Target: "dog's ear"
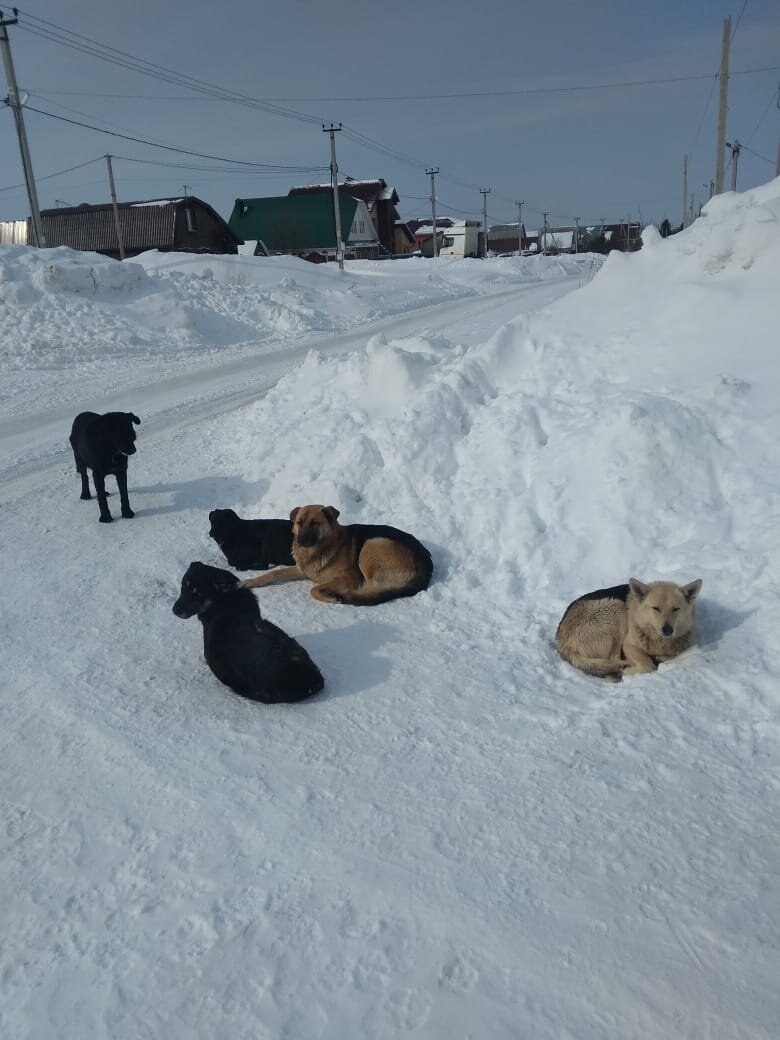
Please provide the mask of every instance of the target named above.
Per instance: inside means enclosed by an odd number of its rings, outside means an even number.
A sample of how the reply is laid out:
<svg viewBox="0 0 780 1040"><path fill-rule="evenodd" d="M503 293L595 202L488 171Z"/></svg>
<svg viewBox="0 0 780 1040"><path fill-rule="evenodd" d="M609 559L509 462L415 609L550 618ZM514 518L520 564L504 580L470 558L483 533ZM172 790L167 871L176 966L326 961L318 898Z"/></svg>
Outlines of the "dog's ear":
<svg viewBox="0 0 780 1040"><path fill-rule="evenodd" d="M215 589L220 592L224 592L229 591L235 588L240 584L240 580L235 575L225 572L215 584Z"/></svg>
<svg viewBox="0 0 780 1040"><path fill-rule="evenodd" d="M680 586L680 590L690 602L691 601L695 600L701 589L702 583L702 579L697 579L683 586Z"/></svg>
<svg viewBox="0 0 780 1040"><path fill-rule="evenodd" d="M340 512L337 508L330 506L326 506L323 510L323 514L332 522L336 521L340 514Z"/></svg>
<svg viewBox="0 0 780 1040"><path fill-rule="evenodd" d="M648 591L648 585L634 578L630 578L628 583L631 591L637 599L642 600Z"/></svg>
<svg viewBox="0 0 780 1040"><path fill-rule="evenodd" d="M140 425L141 421L139 417L132 413L128 413L132 423L136 425Z"/></svg>
<svg viewBox="0 0 780 1040"><path fill-rule="evenodd" d="M295 507L290 513L290 520L294 523L297 515L302 507Z"/></svg>

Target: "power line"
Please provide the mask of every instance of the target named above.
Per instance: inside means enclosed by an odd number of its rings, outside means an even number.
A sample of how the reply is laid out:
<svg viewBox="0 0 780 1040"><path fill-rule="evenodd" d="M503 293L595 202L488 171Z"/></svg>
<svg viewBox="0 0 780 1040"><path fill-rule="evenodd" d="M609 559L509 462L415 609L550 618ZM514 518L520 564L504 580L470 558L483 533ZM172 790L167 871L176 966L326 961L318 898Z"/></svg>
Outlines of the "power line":
<svg viewBox="0 0 780 1040"><path fill-rule="evenodd" d="M764 161L769 163L774 166L776 161L772 159L757 152L743 144L739 146L744 150L748 152L758 158Z"/></svg>
<svg viewBox="0 0 780 1040"><path fill-rule="evenodd" d="M435 94L295 97L282 97L250 99L260 105L272 105L282 102L309 103L343 103L445 100L458 100L470 98L491 98L556 93L564 93L661 85L708 80L712 74L703 73L653 79L531 88L520 88L500 91L446 92ZM35 88L30 88L31 93L98 97L131 100L199 101L204 99L190 96L170 95L148 95L63 91ZM748 75L780 70L780 66L762 66L730 72L730 76ZM215 94L210 100L232 101L236 98ZM302 113L295 113L296 117L308 118ZM315 116L308 121L318 121ZM213 88L220 91L224 88Z"/></svg>
<svg viewBox="0 0 780 1040"><path fill-rule="evenodd" d="M98 116L70 107L48 97L44 93L39 93L38 97L44 100L44 102L72 115L79 116L88 120L93 120L105 127L121 132L134 135L135 131L122 125L112 123ZM146 139L163 145L165 142L150 136Z"/></svg>
<svg viewBox="0 0 780 1040"><path fill-rule="evenodd" d="M752 140L758 130L775 102L777 98L778 107L780 107L780 84L776 87L774 87L766 107L763 113L754 127L748 138L748 141Z"/></svg>
<svg viewBox="0 0 780 1040"><path fill-rule="evenodd" d="M734 39L738 30L740 23L745 12L747 6L748 0L744 0L742 8L738 17L733 31L731 35L731 43L733 46Z"/></svg>
<svg viewBox="0 0 780 1040"><path fill-rule="evenodd" d="M31 24L20 22L19 27L32 34L114 65L197 92L251 107L259 108L270 113L312 124L320 124L321 118L279 106L172 70L97 41L56 24L37 17L26 12L22 12Z"/></svg>
<svg viewBox="0 0 780 1040"><path fill-rule="evenodd" d="M222 162L245 167L272 170L300 172L307 172L313 169L320 169L324 167L305 167L258 163L221 157L173 146L161 144L138 137L98 127L76 120L27 105L26 111L33 112L60 121L92 130L96 132L142 144L149 147L162 149L199 158Z"/></svg>
<svg viewBox="0 0 780 1040"><path fill-rule="evenodd" d="M35 178L38 181L49 180L88 166L103 160L104 156L100 156L93 159L65 169L40 177ZM25 186L24 183L14 185L0 188L0 192L16 190Z"/></svg>
<svg viewBox="0 0 780 1040"><path fill-rule="evenodd" d="M698 144L699 137L714 94L715 88L718 82L718 75L717 73L712 76L712 83L705 105L705 107L697 128L694 140L694 145Z"/></svg>
<svg viewBox="0 0 780 1040"><path fill-rule="evenodd" d="M146 159L115 155L115 159L141 164L200 172L213 172L234 174L237 172L232 167L226 168L215 166L196 165L178 162ZM309 167L303 166L298 167L290 166L288 167L272 167L268 170L262 170L256 171L252 169L245 171L254 174L270 173L274 174L278 172L312 173L323 172L329 168L325 166L313 166Z"/></svg>

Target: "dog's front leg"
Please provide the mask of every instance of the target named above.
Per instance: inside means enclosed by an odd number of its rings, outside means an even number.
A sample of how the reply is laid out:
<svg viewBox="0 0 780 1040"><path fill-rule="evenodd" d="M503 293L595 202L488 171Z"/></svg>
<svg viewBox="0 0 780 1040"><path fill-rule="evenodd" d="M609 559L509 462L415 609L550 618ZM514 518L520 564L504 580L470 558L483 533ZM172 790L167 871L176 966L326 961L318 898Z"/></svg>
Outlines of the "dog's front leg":
<svg viewBox="0 0 780 1040"><path fill-rule="evenodd" d="M77 471L80 475L82 487L80 498L83 500L91 500L87 468L84 464L77 460Z"/></svg>
<svg viewBox="0 0 780 1040"><path fill-rule="evenodd" d="M328 603L344 603L346 591L343 593L331 585L314 585L311 590L311 596L320 601Z"/></svg>
<svg viewBox="0 0 780 1040"><path fill-rule="evenodd" d="M93 479L98 500L100 512L99 520L103 523L107 523L112 522L112 517L108 506L105 485L105 474L101 472L93 470Z"/></svg>
<svg viewBox="0 0 780 1040"><path fill-rule="evenodd" d="M245 579L240 582L241 587L248 588L260 587L273 584L295 581L306 580L306 575L301 572L297 566L286 566L277 568L255 578Z"/></svg>
<svg viewBox="0 0 780 1040"><path fill-rule="evenodd" d="M121 516L124 518L133 518L135 515L129 503L127 484L127 474L126 469L121 469L116 472L116 479L120 494L121 510Z"/></svg>
<svg viewBox="0 0 780 1040"><path fill-rule="evenodd" d="M622 652L628 663L623 668L623 674L625 675L649 673L655 671L657 666L651 657L642 649L625 641L622 648Z"/></svg>

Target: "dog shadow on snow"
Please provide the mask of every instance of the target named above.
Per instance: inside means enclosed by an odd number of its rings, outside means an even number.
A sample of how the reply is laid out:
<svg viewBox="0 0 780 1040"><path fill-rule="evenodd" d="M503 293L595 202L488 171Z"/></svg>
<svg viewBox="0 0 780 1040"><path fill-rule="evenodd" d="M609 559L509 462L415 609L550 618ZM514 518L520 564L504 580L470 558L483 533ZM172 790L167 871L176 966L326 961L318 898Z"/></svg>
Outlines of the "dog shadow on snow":
<svg viewBox="0 0 780 1040"><path fill-rule="evenodd" d="M235 508L240 514L242 508L255 506L268 489L269 481L264 479L249 482L238 476L215 475L186 481L172 482L143 486L131 486L131 492L135 495L172 495L172 502L159 505L144 506L141 500L134 500L136 517L160 515L178 512L194 508L208 510L225 507Z"/></svg>
<svg viewBox="0 0 780 1040"><path fill-rule="evenodd" d="M395 641L396 631L393 626L378 620L360 619L341 628L331 628L296 636L320 668L325 679L325 689L318 699L332 699L364 693L388 680L391 674L391 658L377 654L386 643Z"/></svg>
<svg viewBox="0 0 780 1040"><path fill-rule="evenodd" d="M701 599L698 605L695 643L701 647L712 647L718 644L723 636L728 632L739 627L751 616L756 612L756 608L750 610L738 611L712 600Z"/></svg>

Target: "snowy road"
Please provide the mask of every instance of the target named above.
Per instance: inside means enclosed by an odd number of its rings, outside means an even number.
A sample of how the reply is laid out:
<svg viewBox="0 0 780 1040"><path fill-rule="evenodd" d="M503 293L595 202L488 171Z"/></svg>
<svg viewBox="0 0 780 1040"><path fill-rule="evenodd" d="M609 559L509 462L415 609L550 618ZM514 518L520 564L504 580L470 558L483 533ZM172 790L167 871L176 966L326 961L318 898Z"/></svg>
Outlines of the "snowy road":
<svg viewBox="0 0 780 1040"><path fill-rule="evenodd" d="M81 396L49 408L22 411L18 396L12 417L0 420L0 502L42 483L71 456L66 442L72 419L78 411L132 410L142 415L144 442L152 442L169 430L184 428L240 407L268 390L312 349L328 354L345 354L377 334L392 339L433 331L447 334L456 342L469 344L487 339L495 329L521 312L538 309L576 289L583 281L582 274L542 285L521 285L488 294L421 307L401 316L386 317L340 334L307 336L299 344L275 347L266 343L259 353L249 345L225 362L212 355L177 363L175 372L162 375L158 366L138 365L129 369L119 391L105 387L107 376L98 372L92 384L80 384ZM117 373L111 372L110 381L116 383Z"/></svg>

